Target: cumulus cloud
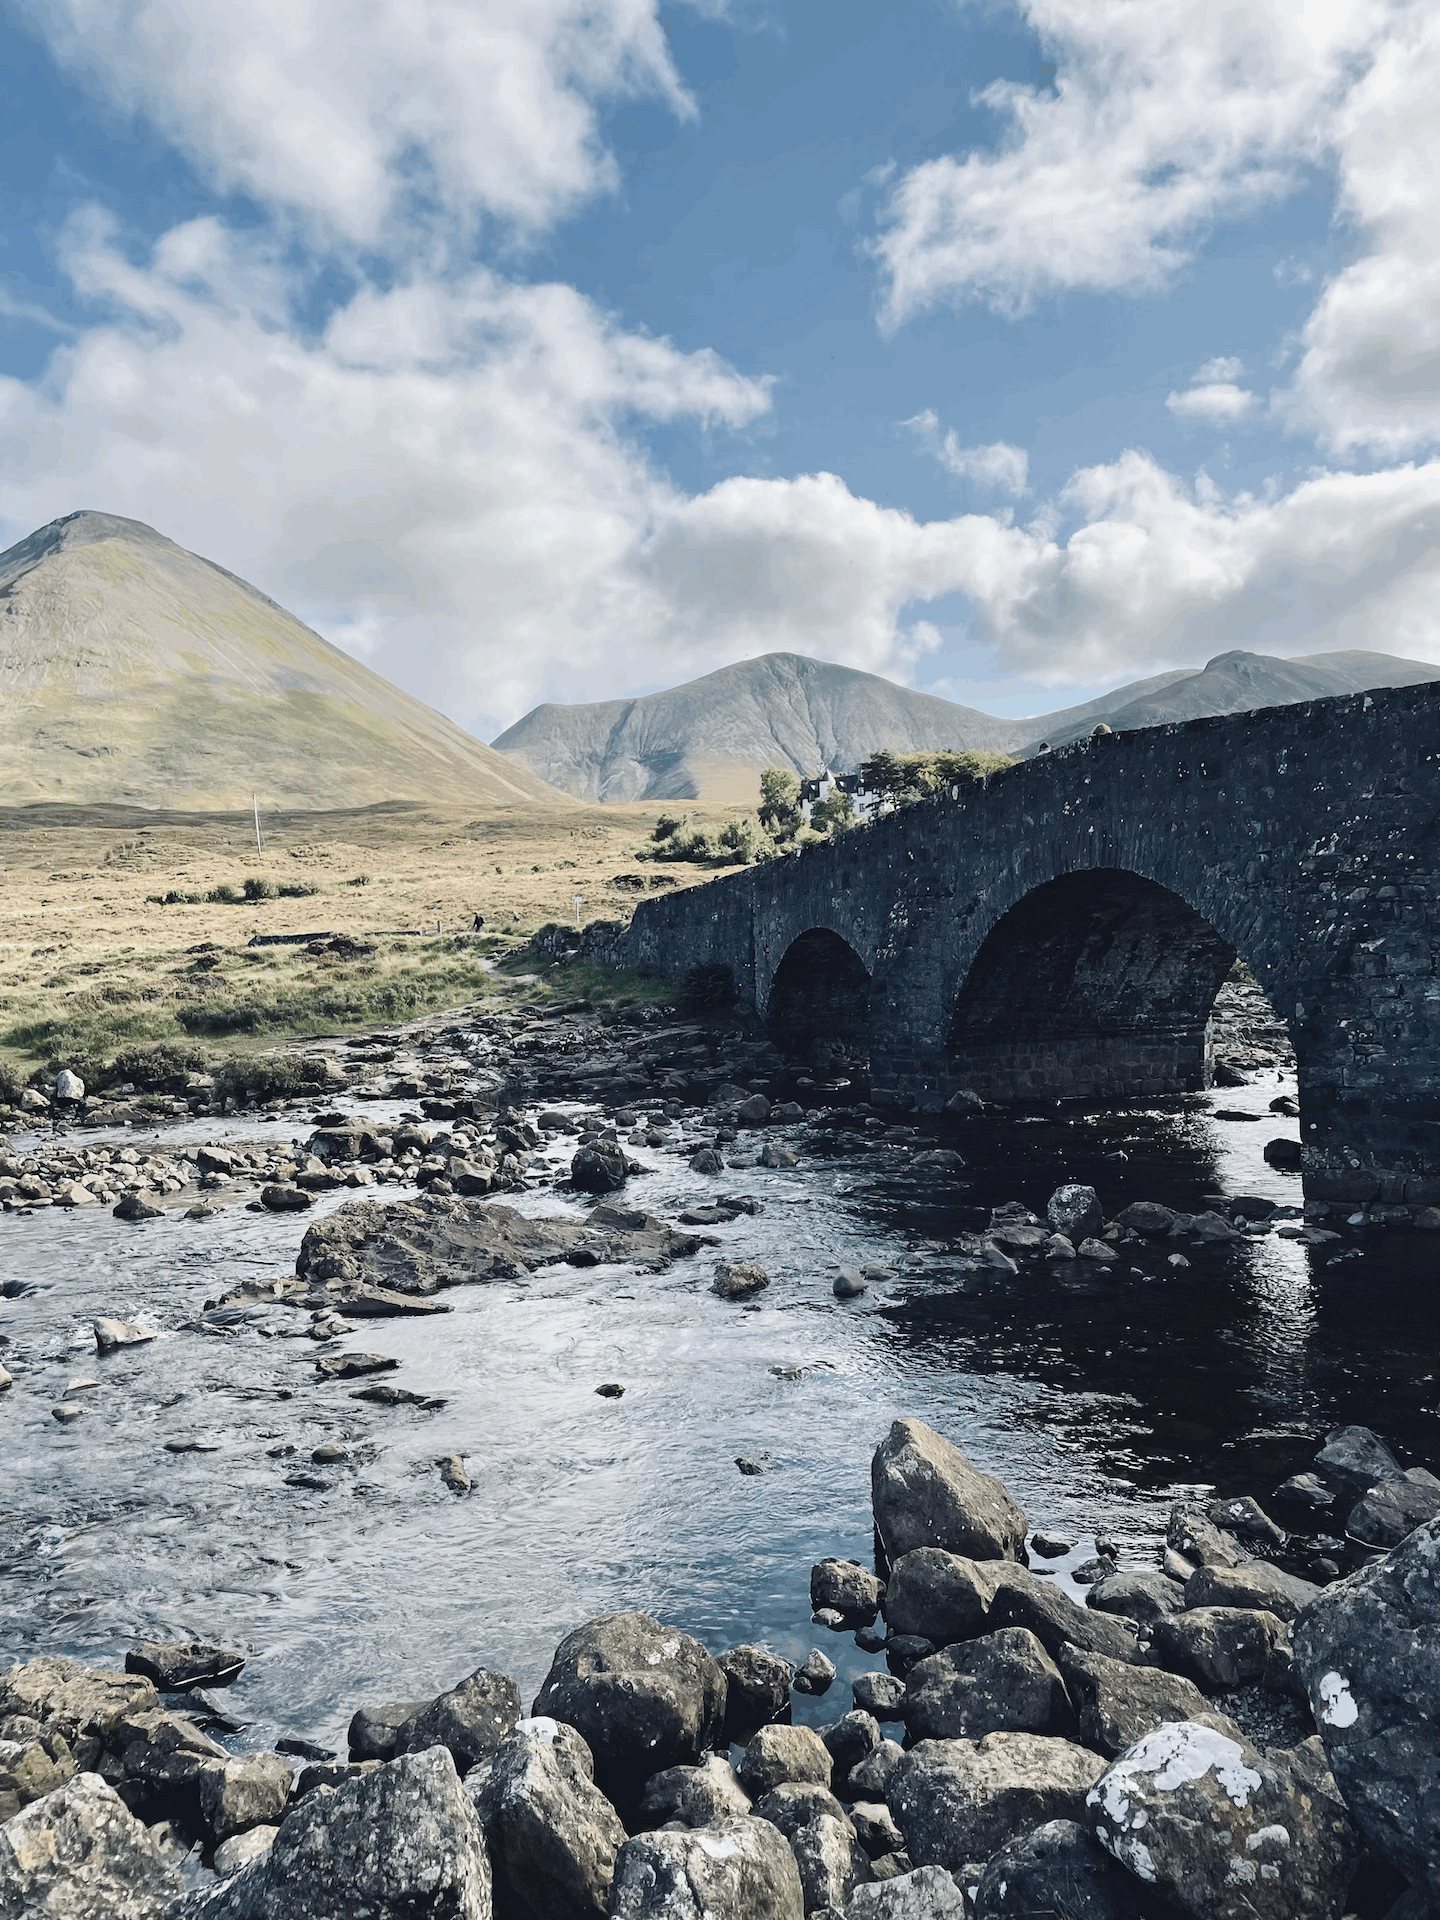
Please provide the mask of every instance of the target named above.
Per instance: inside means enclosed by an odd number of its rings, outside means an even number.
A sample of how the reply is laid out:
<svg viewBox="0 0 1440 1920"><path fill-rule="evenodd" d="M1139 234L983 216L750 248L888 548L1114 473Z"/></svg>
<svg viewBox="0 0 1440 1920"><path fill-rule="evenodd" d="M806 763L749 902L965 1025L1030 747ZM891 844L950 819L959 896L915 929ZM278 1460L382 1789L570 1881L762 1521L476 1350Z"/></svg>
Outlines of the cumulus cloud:
<svg viewBox="0 0 1440 1920"><path fill-rule="evenodd" d="M1166 398L1167 409L1181 419L1202 421L1213 424L1233 424L1252 412L1256 404L1256 395L1229 380L1201 382L1181 391L1172 391Z"/></svg>
<svg viewBox="0 0 1440 1920"><path fill-rule="evenodd" d="M980 445L962 446L953 428L940 433L938 416L931 408L901 423L914 431L946 472L981 489L996 491L1017 497L1028 491L1028 457L1025 450L1007 442L1001 441Z"/></svg>
<svg viewBox="0 0 1440 1920"><path fill-rule="evenodd" d="M980 299L1002 311L1021 312L1039 297L1069 289L1150 291L1167 284L1213 219L1253 209L1292 189L1306 164L1324 158L1357 64L1383 43L1406 0L1352 0L1308 8L1268 0L1240 9L1182 0L1163 6L1113 6L1106 0L1024 0L1023 15L1058 61L1053 92L1000 81L976 95L1001 121L995 149L935 158L907 171L893 190L877 248L888 278L887 316L894 323L942 299Z"/></svg>
<svg viewBox="0 0 1440 1920"><path fill-rule="evenodd" d="M397 244L436 213L467 218L482 211L525 227L541 227L617 177L599 132L596 103L608 97L650 94L685 115L693 109L672 65L655 0L249 0L243 8L197 0L40 0L32 12L59 57L114 100L143 113L224 190L239 190L268 205L297 210L354 242Z"/></svg>

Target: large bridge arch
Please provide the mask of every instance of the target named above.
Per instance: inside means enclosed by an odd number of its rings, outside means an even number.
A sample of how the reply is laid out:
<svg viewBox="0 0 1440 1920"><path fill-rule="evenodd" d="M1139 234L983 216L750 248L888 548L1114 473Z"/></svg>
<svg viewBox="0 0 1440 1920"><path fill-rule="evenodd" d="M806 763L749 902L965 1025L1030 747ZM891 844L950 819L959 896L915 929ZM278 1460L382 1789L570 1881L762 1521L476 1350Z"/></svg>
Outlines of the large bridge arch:
<svg viewBox="0 0 1440 1920"><path fill-rule="evenodd" d="M792 938L774 972L768 997L767 1020L773 1037L786 1047L799 1050L818 1041L838 1041L869 1057L871 974L863 958L849 942L828 926L814 926Z"/></svg>
<svg viewBox="0 0 1440 1920"><path fill-rule="evenodd" d="M1037 884L997 918L981 943L954 999L949 1038L950 1070L958 1080L990 1100L1047 1097L1132 1097L1200 1089L1211 1081L1208 1021L1217 994L1236 957L1234 946L1176 892L1132 871L1095 867Z"/></svg>

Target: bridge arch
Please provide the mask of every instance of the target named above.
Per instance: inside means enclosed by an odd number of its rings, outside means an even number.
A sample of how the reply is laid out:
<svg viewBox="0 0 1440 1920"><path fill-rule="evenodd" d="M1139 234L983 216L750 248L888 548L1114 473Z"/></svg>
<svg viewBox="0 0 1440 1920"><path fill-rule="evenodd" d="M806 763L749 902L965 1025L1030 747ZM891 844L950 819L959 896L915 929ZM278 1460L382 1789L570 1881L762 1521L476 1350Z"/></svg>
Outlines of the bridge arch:
<svg viewBox="0 0 1440 1920"><path fill-rule="evenodd" d="M1237 955L1234 945L1178 893L1141 874L1119 867L1072 871L1034 886L997 919L980 945L954 999L949 1036L950 1069L956 1080L988 1098L1139 1096L1197 1090L1212 1077L1207 1023L1217 994Z"/></svg>
<svg viewBox="0 0 1440 1920"><path fill-rule="evenodd" d="M812 926L791 940L774 972L766 1012L772 1035L789 1049L801 1049L817 1041L837 1042L868 1055L871 1005L871 974L862 957L846 939L827 926Z"/></svg>

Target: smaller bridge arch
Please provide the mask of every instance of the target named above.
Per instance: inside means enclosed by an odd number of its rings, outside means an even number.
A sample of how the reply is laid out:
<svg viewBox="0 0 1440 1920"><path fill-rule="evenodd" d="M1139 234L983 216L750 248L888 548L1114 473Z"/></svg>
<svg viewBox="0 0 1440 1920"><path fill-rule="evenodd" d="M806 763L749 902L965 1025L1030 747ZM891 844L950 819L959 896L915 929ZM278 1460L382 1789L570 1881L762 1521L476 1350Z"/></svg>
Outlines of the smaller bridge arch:
<svg viewBox="0 0 1440 1920"><path fill-rule="evenodd" d="M951 1070L959 1082L990 1098L1139 1096L1197 1090L1211 1082L1208 1018L1219 989L1233 963L1236 949L1176 892L1128 869L1100 868L1065 874L1033 888L997 920L981 945L955 998L950 1035Z"/></svg>
<svg viewBox="0 0 1440 1920"><path fill-rule="evenodd" d="M827 926L812 926L791 940L774 972L766 1012L772 1035L786 1048L801 1048L816 1041L838 1042L868 1056L871 1006L871 974L860 954L840 935Z"/></svg>

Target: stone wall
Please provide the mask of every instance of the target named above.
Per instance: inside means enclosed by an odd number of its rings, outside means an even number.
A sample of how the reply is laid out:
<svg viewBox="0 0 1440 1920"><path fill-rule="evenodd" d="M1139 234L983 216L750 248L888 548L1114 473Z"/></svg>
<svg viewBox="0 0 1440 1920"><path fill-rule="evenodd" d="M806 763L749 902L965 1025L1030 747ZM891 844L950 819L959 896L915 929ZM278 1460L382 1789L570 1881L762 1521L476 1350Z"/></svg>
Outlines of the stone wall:
<svg viewBox="0 0 1440 1920"><path fill-rule="evenodd" d="M797 938L821 927L845 940L868 971L872 1085L878 1101L936 1109L958 1086L979 1080L991 1098L1160 1092L1203 1084L1207 1074L1205 1016L1233 953L1242 956L1289 1027L1297 1056L1307 1192L1319 1197L1428 1204L1440 1199L1440 683L1107 736L1006 769L949 797L907 808L828 843L638 907L624 950L629 963L677 974L705 962L731 966L741 1002L767 1014L777 970Z"/></svg>

